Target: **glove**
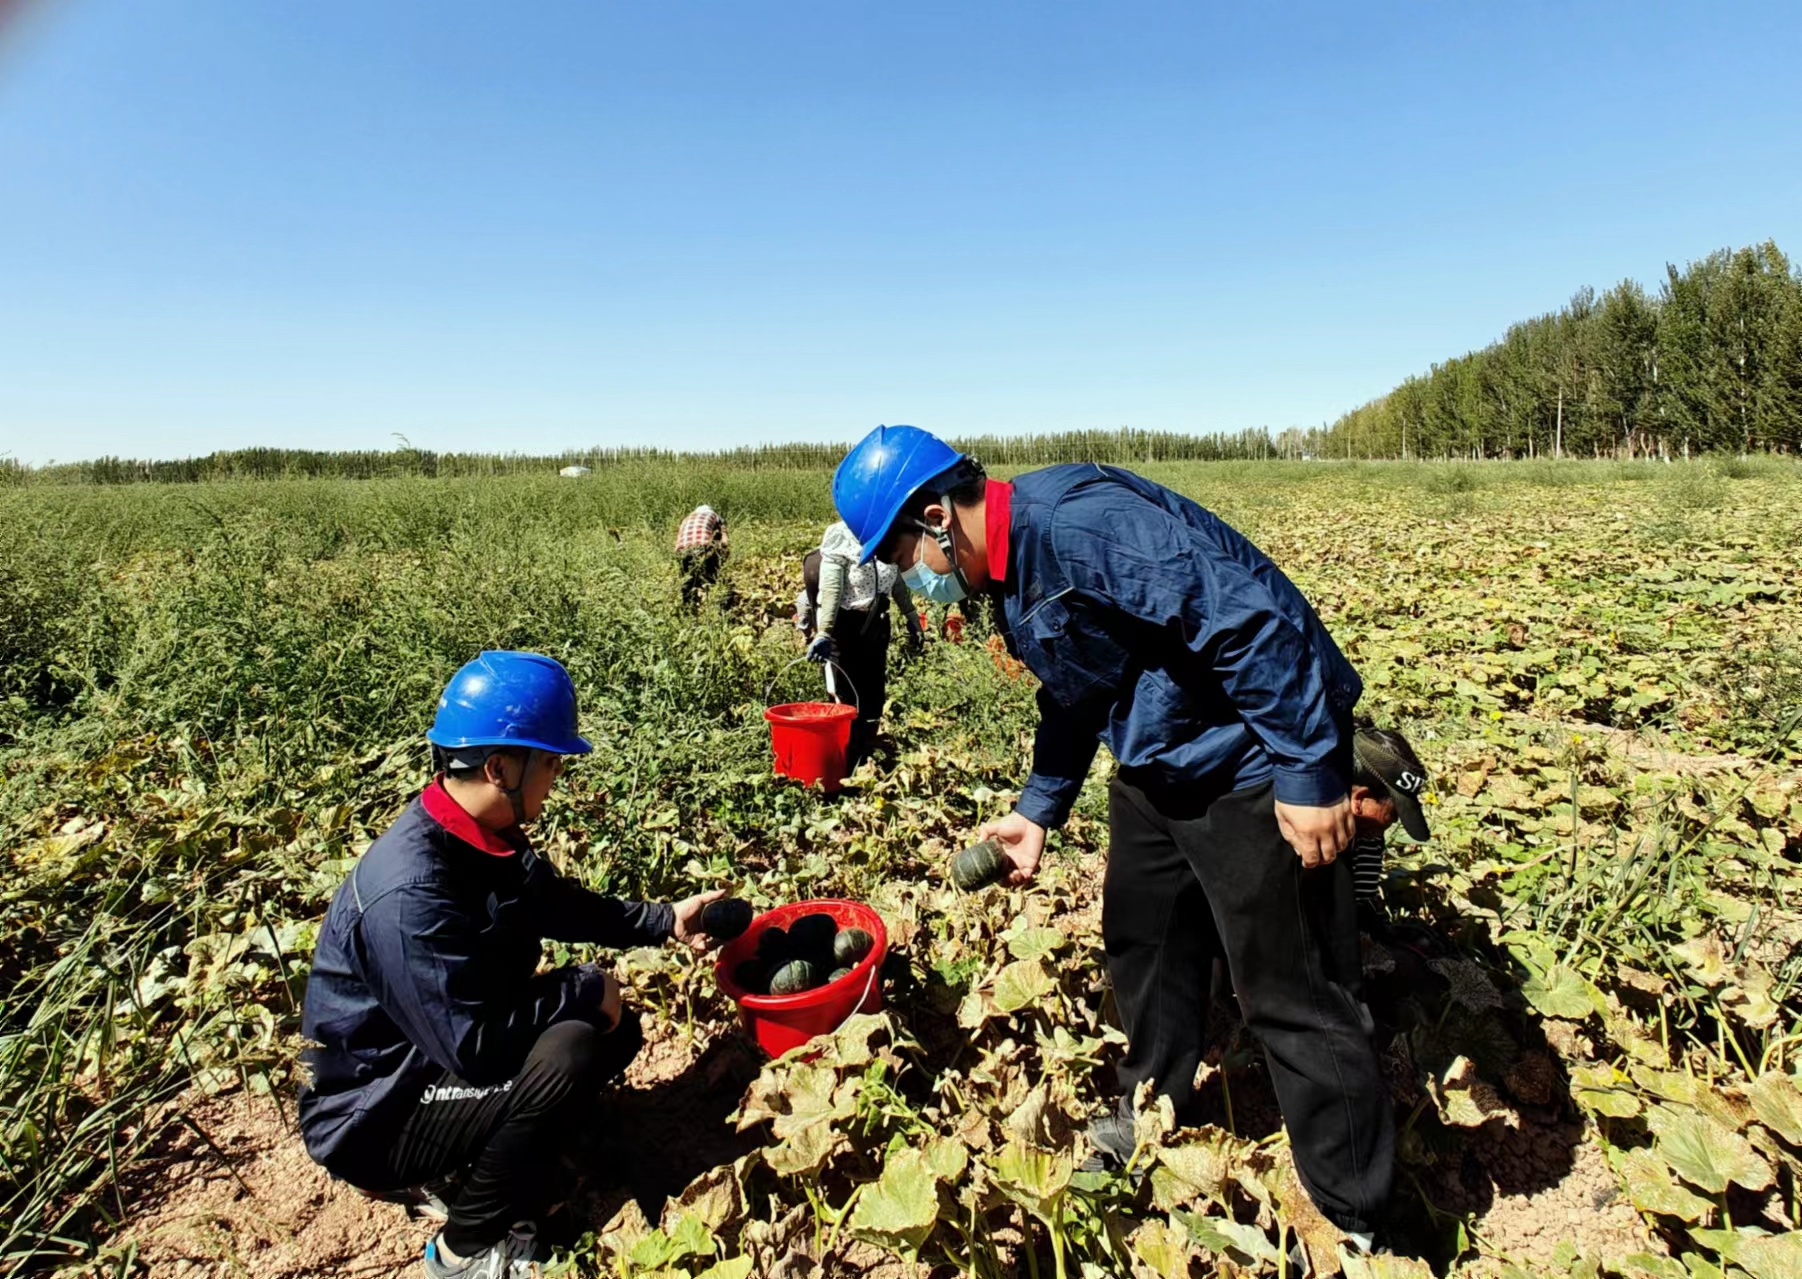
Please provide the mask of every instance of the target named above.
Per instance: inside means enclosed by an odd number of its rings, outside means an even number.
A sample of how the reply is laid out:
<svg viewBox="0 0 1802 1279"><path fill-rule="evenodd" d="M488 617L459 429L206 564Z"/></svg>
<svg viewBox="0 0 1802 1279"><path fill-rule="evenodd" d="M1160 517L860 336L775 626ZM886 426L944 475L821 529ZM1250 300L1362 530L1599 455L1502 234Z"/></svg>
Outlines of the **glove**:
<svg viewBox="0 0 1802 1279"><path fill-rule="evenodd" d="M909 612L906 616L909 646L915 653L923 650L925 639L924 627L913 613Z"/></svg>
<svg viewBox="0 0 1802 1279"><path fill-rule="evenodd" d="M806 656L809 660L822 665L836 658L836 651L831 636L826 634L817 635L807 648Z"/></svg>

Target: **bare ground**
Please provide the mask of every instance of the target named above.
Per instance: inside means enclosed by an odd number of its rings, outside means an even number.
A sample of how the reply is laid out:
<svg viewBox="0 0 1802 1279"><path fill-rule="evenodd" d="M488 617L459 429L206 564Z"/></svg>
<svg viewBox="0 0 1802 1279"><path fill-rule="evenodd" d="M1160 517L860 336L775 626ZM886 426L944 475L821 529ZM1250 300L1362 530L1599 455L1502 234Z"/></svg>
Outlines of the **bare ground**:
<svg viewBox="0 0 1802 1279"><path fill-rule="evenodd" d="M419 1274L420 1257L437 1224L399 1206L369 1199L312 1163L294 1125L293 1098L254 1097L237 1089L214 1098L192 1093L179 1104L206 1139L185 1126L172 1127L165 1142L135 1168L124 1191L130 1224L105 1249L114 1258L134 1255L137 1272L183 1279L380 1279ZM579 1148L567 1217L581 1229L606 1222L628 1198L635 1198L654 1221L665 1199L706 1170L737 1158L756 1140L725 1123L758 1065L754 1051L734 1033L698 1050L674 1033L654 1038L600 1107L595 1134Z"/></svg>

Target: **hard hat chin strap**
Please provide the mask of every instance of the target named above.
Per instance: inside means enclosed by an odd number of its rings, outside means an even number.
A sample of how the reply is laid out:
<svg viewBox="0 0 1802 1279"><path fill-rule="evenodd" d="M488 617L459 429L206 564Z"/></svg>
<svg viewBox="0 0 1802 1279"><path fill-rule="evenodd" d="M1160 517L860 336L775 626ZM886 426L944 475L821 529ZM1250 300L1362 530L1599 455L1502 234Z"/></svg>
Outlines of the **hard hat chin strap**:
<svg viewBox="0 0 1802 1279"><path fill-rule="evenodd" d="M499 787L510 803L515 826L523 826L526 819L523 791L524 783L538 753L537 749L527 747L524 751L521 770L517 784L510 787L504 786Z"/></svg>
<svg viewBox="0 0 1802 1279"><path fill-rule="evenodd" d="M951 568L952 574L967 597L972 591L956 555L954 535L955 529L955 508L950 494L942 494L940 500L946 512L946 523L944 528L935 528L922 524L934 537Z"/></svg>

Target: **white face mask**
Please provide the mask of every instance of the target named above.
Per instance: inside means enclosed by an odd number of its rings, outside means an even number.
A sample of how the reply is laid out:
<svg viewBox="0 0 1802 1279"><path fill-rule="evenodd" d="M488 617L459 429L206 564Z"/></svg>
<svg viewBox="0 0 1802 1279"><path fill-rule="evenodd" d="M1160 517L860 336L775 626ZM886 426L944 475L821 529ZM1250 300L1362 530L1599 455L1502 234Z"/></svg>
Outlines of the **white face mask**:
<svg viewBox="0 0 1802 1279"><path fill-rule="evenodd" d="M958 603L967 597L967 589L961 574L944 574L930 568L922 558L903 574L903 580L911 591L932 602L946 604Z"/></svg>
<svg viewBox="0 0 1802 1279"><path fill-rule="evenodd" d="M920 521L915 521L922 531L933 536L952 569L951 573L941 573L925 564L922 550L915 563L903 575L903 580L910 590L935 603L952 604L964 600L968 594L968 584L956 562L954 534L949 524L944 528L935 528ZM949 498L945 503L949 510Z"/></svg>

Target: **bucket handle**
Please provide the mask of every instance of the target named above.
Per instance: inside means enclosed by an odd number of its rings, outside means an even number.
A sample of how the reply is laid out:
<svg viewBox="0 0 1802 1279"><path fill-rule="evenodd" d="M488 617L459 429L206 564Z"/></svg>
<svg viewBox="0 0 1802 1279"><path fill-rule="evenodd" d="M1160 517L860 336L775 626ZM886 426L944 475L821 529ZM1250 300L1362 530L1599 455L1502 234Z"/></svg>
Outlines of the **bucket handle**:
<svg viewBox="0 0 1802 1279"><path fill-rule="evenodd" d="M804 654L785 664L766 686L763 701L766 706L770 705L770 697L775 684L788 670L802 662L811 660ZM837 669L851 689L854 707L861 712L861 698L846 669L834 659L828 659L827 664Z"/></svg>
<svg viewBox="0 0 1802 1279"><path fill-rule="evenodd" d="M861 1011L863 1003L867 1001L881 968L881 964L872 964L863 992L852 1005L850 1010L834 1029L829 1033L834 1036L847 1025L850 1019Z"/></svg>

